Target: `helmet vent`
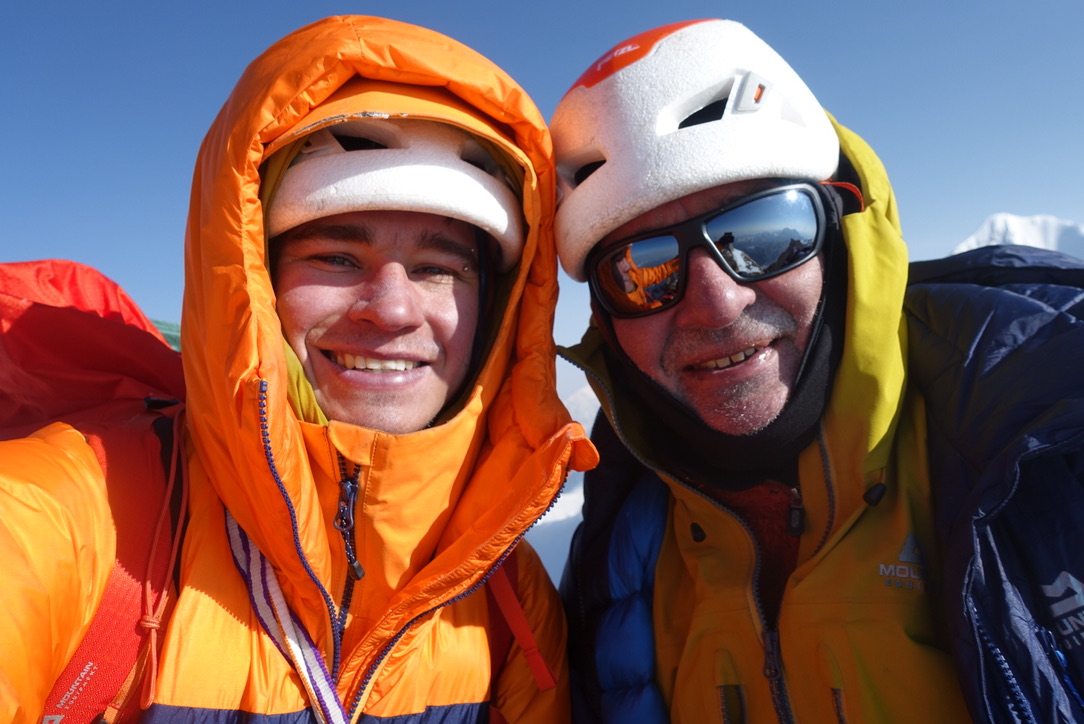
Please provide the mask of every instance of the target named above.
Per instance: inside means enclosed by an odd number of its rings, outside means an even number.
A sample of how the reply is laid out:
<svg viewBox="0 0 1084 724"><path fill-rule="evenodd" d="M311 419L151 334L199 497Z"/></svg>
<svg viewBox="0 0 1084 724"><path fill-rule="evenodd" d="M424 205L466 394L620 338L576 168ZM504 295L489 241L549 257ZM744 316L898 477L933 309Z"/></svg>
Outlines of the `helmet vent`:
<svg viewBox="0 0 1084 724"><path fill-rule="evenodd" d="M573 177L575 186L578 186L592 174L602 166L605 164L605 160L600 160L598 161L591 162L582 166L575 172Z"/></svg>
<svg viewBox="0 0 1084 724"><path fill-rule="evenodd" d="M460 150L459 154L462 160L489 175L498 178L507 183L499 166L492 156L479 145L475 142L469 140Z"/></svg>
<svg viewBox="0 0 1084 724"><path fill-rule="evenodd" d="M379 142L368 138L342 135L343 136L335 136L336 140L344 150L348 152L366 150L375 150L386 149L389 147Z"/></svg>
<svg viewBox="0 0 1084 724"><path fill-rule="evenodd" d="M725 112L728 98L723 98L707 105L691 114L678 124L678 128L682 129L693 126L720 120Z"/></svg>

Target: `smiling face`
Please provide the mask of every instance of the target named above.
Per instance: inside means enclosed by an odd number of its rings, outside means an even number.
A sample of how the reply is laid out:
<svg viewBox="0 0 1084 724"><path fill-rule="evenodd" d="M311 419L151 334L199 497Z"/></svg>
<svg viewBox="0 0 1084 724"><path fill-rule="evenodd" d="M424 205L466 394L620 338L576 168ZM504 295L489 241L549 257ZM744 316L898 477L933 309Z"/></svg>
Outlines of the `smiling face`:
<svg viewBox="0 0 1084 724"><path fill-rule="evenodd" d="M299 359L326 417L392 433L409 433L426 427L465 383L479 314L479 244L475 228L465 222L417 212L367 211L341 214L312 221L289 231L274 240L274 285L283 333Z"/></svg>
<svg viewBox="0 0 1084 724"><path fill-rule="evenodd" d="M823 285L823 269L820 256L780 276L754 283L737 283L702 248L690 252L686 291L679 304L650 316L612 320L618 342L631 361L674 396L694 410L707 425L727 435L748 435L763 429L779 415L789 398L810 336ZM738 182L692 194L643 214L607 236L601 244L677 223L744 197L769 185L762 182Z"/></svg>

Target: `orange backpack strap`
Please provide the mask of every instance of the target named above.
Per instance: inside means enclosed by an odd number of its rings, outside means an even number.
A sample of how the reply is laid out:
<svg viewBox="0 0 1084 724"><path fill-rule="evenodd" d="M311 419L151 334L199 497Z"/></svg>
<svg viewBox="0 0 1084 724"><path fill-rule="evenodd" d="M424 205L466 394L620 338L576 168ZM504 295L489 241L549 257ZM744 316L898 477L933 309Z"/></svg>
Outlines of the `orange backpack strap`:
<svg viewBox="0 0 1084 724"><path fill-rule="evenodd" d="M540 690L545 691L557 687L555 677L539 649L517 594L516 585L518 581L517 560L513 550L500 566L494 570L487 582L487 594L491 603L495 605L500 615L491 617L490 636L491 656L494 652L495 643L499 643L499 637L506 641L503 656L490 660L504 662L513 637L519 646Z"/></svg>
<svg viewBox="0 0 1084 724"><path fill-rule="evenodd" d="M46 700L42 723L113 722L135 720L145 697L133 696L142 681L152 693L159 645L157 631L166 618L171 601L168 593L178 552L186 499L183 449L180 443L180 405L173 399L172 419L149 410L123 425L101 430L83 430L105 473L117 532L117 557L105 591L84 638ZM160 401L147 400L147 407L153 409Z"/></svg>

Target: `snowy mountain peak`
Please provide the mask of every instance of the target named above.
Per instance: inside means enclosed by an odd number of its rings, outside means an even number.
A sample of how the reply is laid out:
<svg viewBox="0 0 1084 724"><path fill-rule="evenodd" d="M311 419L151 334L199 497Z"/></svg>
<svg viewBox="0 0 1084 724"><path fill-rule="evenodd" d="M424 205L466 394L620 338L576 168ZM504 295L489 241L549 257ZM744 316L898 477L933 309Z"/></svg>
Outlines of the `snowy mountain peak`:
<svg viewBox="0 0 1084 724"><path fill-rule="evenodd" d="M1039 215L1026 217L1005 213L998 213L987 218L976 232L962 242L952 252L957 253L985 246L1015 244L1056 250L1079 257L1084 259L1084 225L1079 224L1048 215Z"/></svg>

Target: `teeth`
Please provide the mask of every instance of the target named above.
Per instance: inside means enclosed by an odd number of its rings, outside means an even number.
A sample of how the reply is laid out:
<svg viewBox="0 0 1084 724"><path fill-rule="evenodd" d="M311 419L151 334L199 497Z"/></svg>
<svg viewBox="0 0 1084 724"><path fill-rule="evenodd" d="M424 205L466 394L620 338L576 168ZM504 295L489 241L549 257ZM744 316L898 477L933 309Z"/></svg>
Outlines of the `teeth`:
<svg viewBox="0 0 1084 724"><path fill-rule="evenodd" d="M758 348L751 347L743 351L730 356L706 362L701 366L708 369L724 369L730 366L744 361L755 354Z"/></svg>
<svg viewBox="0 0 1084 724"><path fill-rule="evenodd" d="M413 369L419 366L418 361L378 359L344 353L333 353L333 361L347 369L356 369L374 372L401 371Z"/></svg>

